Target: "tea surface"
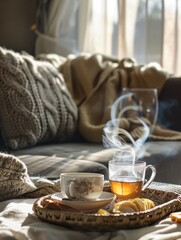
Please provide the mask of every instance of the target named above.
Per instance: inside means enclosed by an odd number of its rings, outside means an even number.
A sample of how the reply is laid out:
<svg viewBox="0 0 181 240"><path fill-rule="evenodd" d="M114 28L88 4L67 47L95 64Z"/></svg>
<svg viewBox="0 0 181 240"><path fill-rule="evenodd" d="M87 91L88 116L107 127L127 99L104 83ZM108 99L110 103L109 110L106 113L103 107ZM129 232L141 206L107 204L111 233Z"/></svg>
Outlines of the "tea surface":
<svg viewBox="0 0 181 240"><path fill-rule="evenodd" d="M110 180L111 190L111 191L117 195L118 199L124 200L133 198L138 197L141 195L141 194L143 183L142 179L137 178L133 177L119 177L113 180Z"/></svg>

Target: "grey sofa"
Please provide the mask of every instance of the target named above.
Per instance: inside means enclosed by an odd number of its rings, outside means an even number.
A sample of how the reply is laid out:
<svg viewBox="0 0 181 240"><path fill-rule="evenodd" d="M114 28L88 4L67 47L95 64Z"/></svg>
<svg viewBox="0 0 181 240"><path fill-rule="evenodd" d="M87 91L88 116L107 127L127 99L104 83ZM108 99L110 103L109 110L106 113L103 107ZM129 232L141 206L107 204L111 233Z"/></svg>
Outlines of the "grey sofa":
<svg viewBox="0 0 181 240"><path fill-rule="evenodd" d="M104 174L106 179L108 179L108 161L112 159L114 153L114 149L105 149L102 144L96 144L84 141L74 141L76 142L62 143L56 143L41 145L16 151L7 151L18 157L27 165L30 176L35 177L47 177L51 179L59 178L60 172L76 171L99 172ZM155 166L157 170L157 173L155 181L165 182L166 183L181 184L181 141L147 141L144 146L144 154L143 158L147 163ZM159 97L159 106L158 123L177 131L181 131L181 122L180 120L181 116L180 111L181 113L181 96L179 91L180 87L180 79L173 78L175 79L168 79Z"/></svg>
<svg viewBox="0 0 181 240"><path fill-rule="evenodd" d="M27 165L30 176L35 177L58 178L61 172L79 171L103 173L108 180L108 161L112 159L115 150L111 149L105 149L102 143L96 144L85 141L83 138L76 137L77 132L75 132L78 117L78 112L73 99L67 88L62 76L56 68L50 62L37 60L28 55L22 55L6 49L0 48L1 58L1 86L0 90L1 108L0 124L2 138L7 148L3 148L3 142L1 151L15 155ZM181 141L147 141L143 150L143 158L148 164L152 164L156 167L157 171L156 181L180 184L181 180L180 174L181 170L180 158L181 158ZM180 88L180 79L167 79L159 96L159 108L158 123L177 131L181 131L179 113L181 105ZM119 68L113 68L116 72ZM61 56L57 56L59 61ZM98 134L95 130L93 134ZM11 149L21 149L19 150L9 150Z"/></svg>

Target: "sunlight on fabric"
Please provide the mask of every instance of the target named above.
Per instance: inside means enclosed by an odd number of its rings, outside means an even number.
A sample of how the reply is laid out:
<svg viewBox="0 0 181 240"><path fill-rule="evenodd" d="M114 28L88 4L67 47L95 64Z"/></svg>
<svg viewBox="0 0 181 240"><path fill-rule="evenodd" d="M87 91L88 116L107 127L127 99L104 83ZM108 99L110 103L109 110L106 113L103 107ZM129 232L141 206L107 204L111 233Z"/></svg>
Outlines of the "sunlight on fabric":
<svg viewBox="0 0 181 240"><path fill-rule="evenodd" d="M32 203L36 200L34 199L12 199L0 203L2 208L3 205L4 209L1 208L0 216L1 227L2 226L4 227L0 229L1 234L2 232L2 231L6 229L6 227L11 228L9 229L17 231L22 228L22 222L24 222L23 224L25 224L25 223L24 220L33 213L32 207ZM23 238L18 238L18 237L15 239L25 239ZM8 238L6 239L12 239L10 238L6 237Z"/></svg>

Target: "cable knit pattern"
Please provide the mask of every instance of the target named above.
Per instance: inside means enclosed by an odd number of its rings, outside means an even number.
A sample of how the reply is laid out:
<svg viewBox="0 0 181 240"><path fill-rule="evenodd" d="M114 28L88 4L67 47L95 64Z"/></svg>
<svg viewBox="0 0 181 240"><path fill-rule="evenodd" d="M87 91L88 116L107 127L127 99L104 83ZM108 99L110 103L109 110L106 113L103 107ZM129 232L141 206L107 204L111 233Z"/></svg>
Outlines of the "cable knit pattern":
<svg viewBox="0 0 181 240"><path fill-rule="evenodd" d="M7 147L14 149L18 149L35 145L35 144L49 142L54 140L59 141L64 141L70 139L73 135L76 129L77 121L77 108L67 88L62 76L54 66L50 62L35 60L31 55L23 55L0 47L0 117L1 133Z"/></svg>

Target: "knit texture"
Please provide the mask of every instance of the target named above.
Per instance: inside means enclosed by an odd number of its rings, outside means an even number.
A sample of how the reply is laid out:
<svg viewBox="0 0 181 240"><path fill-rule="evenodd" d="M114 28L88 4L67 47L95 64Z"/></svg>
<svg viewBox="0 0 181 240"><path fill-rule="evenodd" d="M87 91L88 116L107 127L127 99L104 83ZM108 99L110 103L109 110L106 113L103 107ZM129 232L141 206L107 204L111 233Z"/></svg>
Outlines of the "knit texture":
<svg viewBox="0 0 181 240"><path fill-rule="evenodd" d="M77 108L67 88L61 73L50 63L46 61L35 60L31 55L23 55L0 47L0 119L1 133L6 146L12 149L19 149L32 146L38 143L46 143L55 140L60 142L70 140L75 133L77 122Z"/></svg>
<svg viewBox="0 0 181 240"><path fill-rule="evenodd" d="M14 156L9 154L1 153L0 154L0 201L21 197L30 198L37 198L46 195L54 193L60 191L60 181L58 181L52 182L46 179L37 179L31 180L28 174L27 167L21 160Z"/></svg>
<svg viewBox="0 0 181 240"><path fill-rule="evenodd" d="M27 168L25 164L17 158L11 155L0 153L0 201L1 201L12 198L16 198L28 192L34 191L37 189L33 182L31 181L27 172Z"/></svg>

